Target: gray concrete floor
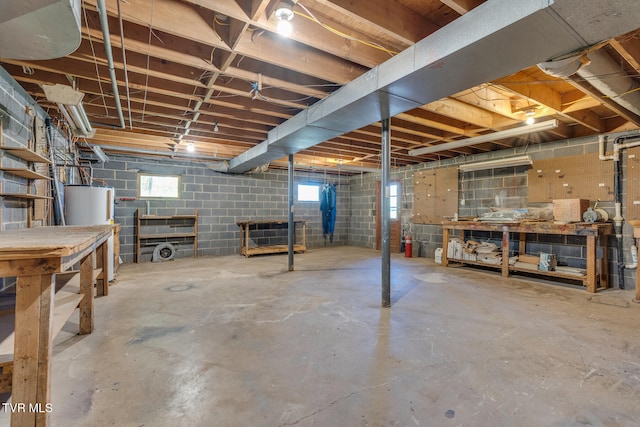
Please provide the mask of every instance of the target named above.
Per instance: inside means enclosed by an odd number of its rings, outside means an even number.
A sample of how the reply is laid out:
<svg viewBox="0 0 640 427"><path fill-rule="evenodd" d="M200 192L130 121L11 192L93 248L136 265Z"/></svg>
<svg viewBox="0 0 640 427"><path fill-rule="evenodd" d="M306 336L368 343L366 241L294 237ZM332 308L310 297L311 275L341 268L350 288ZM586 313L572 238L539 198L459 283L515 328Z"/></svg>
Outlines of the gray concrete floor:
<svg viewBox="0 0 640 427"><path fill-rule="evenodd" d="M639 426L640 415L640 305L632 303L632 291L607 291L591 297L584 290L517 279L503 280L498 275L467 268L444 268L424 258L392 257L392 308L380 309L380 255L376 251L350 247L334 247L313 250L295 257L296 271L288 273L286 255L245 258L237 255L122 266L108 297L96 299L95 333L78 337L76 319L68 323L54 346L51 425L56 426L542 426ZM1 413L0 422L7 423L8 414Z"/></svg>

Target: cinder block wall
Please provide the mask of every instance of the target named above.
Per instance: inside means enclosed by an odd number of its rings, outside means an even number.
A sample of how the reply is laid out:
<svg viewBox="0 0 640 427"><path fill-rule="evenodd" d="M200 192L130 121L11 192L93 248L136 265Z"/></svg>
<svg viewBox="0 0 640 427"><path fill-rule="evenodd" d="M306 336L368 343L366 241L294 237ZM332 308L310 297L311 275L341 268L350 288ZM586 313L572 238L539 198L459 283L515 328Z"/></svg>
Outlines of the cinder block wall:
<svg viewBox="0 0 640 427"><path fill-rule="evenodd" d="M0 67L0 121L2 125L2 144L6 146L26 147L31 136L30 126L31 118L26 113L27 106L44 117L44 112L4 69ZM27 224L26 200L1 197L0 202L0 230L7 230L24 228ZM0 170L0 176L2 180L2 191L8 193L26 193L26 180ZM10 155L4 151L0 151L0 161L3 167L15 167L20 168L25 166L25 161Z"/></svg>
<svg viewBox="0 0 640 427"><path fill-rule="evenodd" d="M146 210L145 200L121 201L120 198L137 198L137 172L161 174L176 174L182 177L182 197L178 200L150 200L150 213L157 215L189 214L198 208L198 255L227 255L239 253L239 228L235 221L245 220L270 219L286 220L288 211L287 170L277 170L248 175L224 174L207 169L206 164L166 159L160 160L122 156L110 156L111 161L94 165L93 175L97 183L114 187L116 199L115 221L122 224L121 239L121 255L124 262L134 262L136 215L137 209ZM337 217L334 237L332 245L347 245L349 230L349 178L332 176L326 181L336 184L337 194ZM295 201L295 220L307 220L307 246L311 248L324 246L319 202L301 202ZM321 184L325 182L325 175L305 172L294 174L295 182ZM186 241L177 247L177 256L192 256L192 246ZM142 261L149 261L153 247L146 247ZM260 232L254 235L257 239L264 238L265 232ZM266 232L276 239L278 233Z"/></svg>

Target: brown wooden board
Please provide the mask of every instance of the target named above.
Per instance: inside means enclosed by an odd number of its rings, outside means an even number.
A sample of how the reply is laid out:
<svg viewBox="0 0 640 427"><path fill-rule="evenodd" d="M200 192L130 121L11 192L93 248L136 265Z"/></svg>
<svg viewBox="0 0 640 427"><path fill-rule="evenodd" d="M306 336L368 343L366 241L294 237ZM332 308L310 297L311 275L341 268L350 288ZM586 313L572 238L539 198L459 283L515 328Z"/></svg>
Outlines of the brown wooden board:
<svg viewBox="0 0 640 427"><path fill-rule="evenodd" d="M626 211L623 216L628 220L635 220L640 219L640 147L635 147L623 151L624 155L624 159L626 166L623 172L626 178Z"/></svg>
<svg viewBox="0 0 640 427"><path fill-rule="evenodd" d="M585 199L593 201L610 201L614 200L613 185L613 161L600 161L597 152L583 155L540 160L535 160L528 174L528 202L551 202L555 199Z"/></svg>
<svg viewBox="0 0 640 427"><path fill-rule="evenodd" d="M38 153L47 153L45 128L45 124L43 121L36 117L35 133L34 137L35 141L35 151ZM49 199L38 199L33 202L33 221L42 221L39 225L46 225L47 213L51 203ZM35 194L42 196L50 196L50 183L46 180L37 180L35 183ZM33 167L38 174L49 176L49 165L45 163L35 163Z"/></svg>
<svg viewBox="0 0 640 427"><path fill-rule="evenodd" d="M414 201L413 208L414 212L413 221L418 224L440 224L446 217L451 217L457 212L458 200L458 171L457 167L452 167L448 168L427 170L414 173L413 181L414 187Z"/></svg>

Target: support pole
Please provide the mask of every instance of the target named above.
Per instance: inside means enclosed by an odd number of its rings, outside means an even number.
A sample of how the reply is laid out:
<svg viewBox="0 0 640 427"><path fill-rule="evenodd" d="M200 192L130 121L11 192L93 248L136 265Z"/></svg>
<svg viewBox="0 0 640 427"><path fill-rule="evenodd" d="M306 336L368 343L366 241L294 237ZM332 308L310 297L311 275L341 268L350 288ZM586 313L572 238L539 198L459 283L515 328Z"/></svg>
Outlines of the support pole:
<svg viewBox="0 0 640 427"><path fill-rule="evenodd" d="M290 154L288 157L288 208L289 206L288 215L288 271L294 271L294 233L295 229L294 214L294 155Z"/></svg>
<svg viewBox="0 0 640 427"><path fill-rule="evenodd" d="M382 234L382 307L390 307L391 303L390 294L390 197L389 193L390 177L390 119L386 118L382 120L382 180L381 184Z"/></svg>

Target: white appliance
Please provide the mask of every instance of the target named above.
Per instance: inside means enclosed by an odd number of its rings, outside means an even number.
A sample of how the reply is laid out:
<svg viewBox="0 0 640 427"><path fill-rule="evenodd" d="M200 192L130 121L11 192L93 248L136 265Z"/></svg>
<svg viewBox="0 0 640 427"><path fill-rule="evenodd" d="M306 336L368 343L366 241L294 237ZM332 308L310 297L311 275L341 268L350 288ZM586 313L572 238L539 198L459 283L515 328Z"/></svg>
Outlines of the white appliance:
<svg viewBox="0 0 640 427"><path fill-rule="evenodd" d="M67 185L65 188L65 225L93 225L114 224L115 193L114 188L110 187L95 187L83 185ZM113 281L115 277L114 270L114 239L113 234L108 240L109 281Z"/></svg>

